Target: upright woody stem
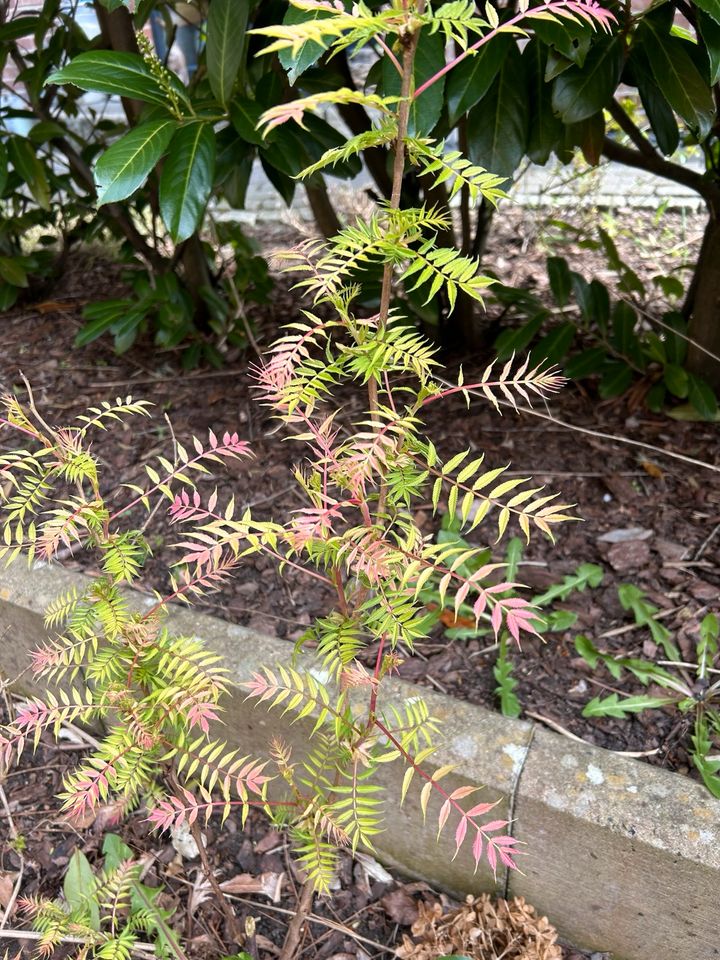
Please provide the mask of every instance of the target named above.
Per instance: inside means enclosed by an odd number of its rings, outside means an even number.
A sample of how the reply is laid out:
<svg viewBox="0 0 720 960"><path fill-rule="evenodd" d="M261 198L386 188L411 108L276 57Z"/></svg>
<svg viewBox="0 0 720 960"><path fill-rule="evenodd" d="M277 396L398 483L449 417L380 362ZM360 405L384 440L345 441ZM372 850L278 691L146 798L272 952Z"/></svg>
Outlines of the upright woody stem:
<svg viewBox="0 0 720 960"><path fill-rule="evenodd" d="M392 211L400 208L402 185L405 163L405 139L407 135L410 110L412 103L411 97L413 85L414 63L419 37L419 24L416 29L408 31L403 37L403 50L400 98L398 110L398 127L395 147L390 205ZM392 286L393 264L389 262L384 265L378 322L378 326L380 330L386 325L389 314ZM378 409L378 385L372 377L368 385L370 409L371 414ZM424 11L425 0L417 0L416 11L420 16Z"/></svg>

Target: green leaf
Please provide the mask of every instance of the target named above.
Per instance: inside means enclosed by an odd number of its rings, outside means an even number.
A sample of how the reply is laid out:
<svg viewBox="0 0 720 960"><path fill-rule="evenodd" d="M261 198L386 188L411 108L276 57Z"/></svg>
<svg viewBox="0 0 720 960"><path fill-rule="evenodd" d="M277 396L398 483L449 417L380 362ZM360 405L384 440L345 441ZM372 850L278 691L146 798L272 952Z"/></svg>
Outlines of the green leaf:
<svg viewBox="0 0 720 960"><path fill-rule="evenodd" d="M13 306L19 297L20 289L3 281L0 281L0 313L9 309Z"/></svg>
<svg viewBox="0 0 720 960"><path fill-rule="evenodd" d="M224 106L229 103L239 70L245 56L247 22L249 13L249 0L212 0L208 10L206 60L211 90L218 101Z"/></svg>
<svg viewBox="0 0 720 960"><path fill-rule="evenodd" d="M583 708L582 717L597 717L608 716L622 719L628 714L635 714L647 710L661 707L673 703L673 698L654 697L643 695L625 697L621 699L616 692L604 698L595 697Z"/></svg>
<svg viewBox="0 0 720 960"><path fill-rule="evenodd" d="M63 68L52 73L46 80L46 84L72 84L84 90L113 94L163 106L168 106L167 97L141 56L139 54L105 50L81 53ZM186 99L184 87L176 76L179 93Z"/></svg>
<svg viewBox="0 0 720 960"><path fill-rule="evenodd" d="M126 199L141 186L164 154L177 127L177 122L171 119L164 119L146 122L133 129L118 140L99 158L95 168L95 175L99 205Z"/></svg>
<svg viewBox="0 0 720 960"><path fill-rule="evenodd" d="M470 110L484 97L498 73L508 52L510 45L515 43L514 38L506 34L500 34L476 53L467 57L448 75L446 89L449 119L451 126L455 125L461 116Z"/></svg>
<svg viewBox="0 0 720 960"><path fill-rule="evenodd" d="M291 47L279 51L278 58L288 75L289 82L293 87L300 76L317 62L325 51L325 46L320 43L309 41L301 45L294 55ZM333 16L333 11L315 10L305 11L289 6L282 23L286 25L293 25L317 19L326 19Z"/></svg>
<svg viewBox="0 0 720 960"><path fill-rule="evenodd" d="M694 5L714 19L716 22L720 23L720 0L694 0Z"/></svg>
<svg viewBox="0 0 720 960"><path fill-rule="evenodd" d="M116 834L109 833L105 835L103 842L102 850L104 858L104 865L106 870L114 871L124 862L133 858L133 852L129 846Z"/></svg>
<svg viewBox="0 0 720 960"><path fill-rule="evenodd" d="M503 331L497 338L493 346L500 361L509 358L512 354L524 352L540 330L547 315L545 312L540 312L518 328Z"/></svg>
<svg viewBox="0 0 720 960"><path fill-rule="evenodd" d="M599 393L602 399L606 399L621 395L627 391L631 385L633 380L633 370L627 363L620 361L608 361L605 366L602 372L602 376L599 387Z"/></svg>
<svg viewBox="0 0 720 960"><path fill-rule="evenodd" d="M531 603L538 607L545 607L555 600L565 600L575 591L582 592L588 587L594 589L598 587L603 579L604 573L603 568L598 565L590 563L584 563L577 567L574 573L566 575L561 583L552 584L544 593L534 596Z"/></svg>
<svg viewBox="0 0 720 960"><path fill-rule="evenodd" d="M564 364L564 374L570 379L582 379L586 377L600 373L607 357L607 352L605 348L601 347L588 348L570 359Z"/></svg>
<svg viewBox="0 0 720 960"><path fill-rule="evenodd" d="M612 317L612 342L619 353L635 362L642 361L639 341L635 331L637 316L631 305L624 301L619 301L613 306Z"/></svg>
<svg viewBox="0 0 720 960"><path fill-rule="evenodd" d="M409 115L408 132L410 136L423 137L431 133L441 116L444 103L445 77L443 76L417 98L413 99ZM416 49L414 65L414 78L416 88L435 75L445 64L445 47L443 35L439 32L435 34L422 33ZM384 96L399 96L401 88L401 78L389 58L385 57L382 61L382 91Z"/></svg>
<svg viewBox="0 0 720 960"><path fill-rule="evenodd" d="M87 857L77 848L70 859L63 883L63 892L66 900L71 908L86 913L92 929L98 931L100 927L99 905L93 897L98 885Z"/></svg>
<svg viewBox="0 0 720 960"><path fill-rule="evenodd" d="M534 346L530 354L530 363L531 367L545 361L549 363L558 363L565 357L575 338L577 331L575 324L569 322L556 326Z"/></svg>
<svg viewBox="0 0 720 960"><path fill-rule="evenodd" d="M587 23L574 23L568 19L562 22L549 20L533 20L533 33L546 45L550 46L565 59L582 67L593 40L593 30Z"/></svg>
<svg viewBox="0 0 720 960"><path fill-rule="evenodd" d="M691 405L700 413L703 418L709 421L714 420L718 412L718 405L716 395L707 383L700 377L696 375L688 373L688 398Z"/></svg>
<svg viewBox="0 0 720 960"><path fill-rule="evenodd" d="M712 92L693 61L686 41L667 33L661 9L656 16L652 12L644 17L637 31L638 40L646 51L652 71L658 86L672 108L683 119L694 134L701 140L705 139L711 128L715 114Z"/></svg>
<svg viewBox="0 0 720 960"><path fill-rule="evenodd" d="M12 137L8 143L8 155L14 169L25 183L33 197L41 208L45 210L50 210L50 189L45 169L32 144L27 140L21 137Z"/></svg>
<svg viewBox="0 0 720 960"><path fill-rule="evenodd" d="M15 17L0 25L0 43L5 44L26 36L33 34L42 21L40 16L34 15Z"/></svg>
<svg viewBox="0 0 720 960"><path fill-rule="evenodd" d="M246 97L236 97L230 107L230 118L233 126L242 139L251 144L260 145L266 141L262 134L257 128L263 109L256 101Z"/></svg>
<svg viewBox="0 0 720 960"><path fill-rule="evenodd" d="M563 257L553 256L549 256L546 262L549 282L553 295L558 306L562 308L567 305L572 289L572 279L567 260Z"/></svg>
<svg viewBox="0 0 720 960"><path fill-rule="evenodd" d="M161 216L173 240L177 243L189 238L199 227L212 189L215 163L215 138L212 125L207 123L195 123L183 127L175 133L170 143L169 153L162 170L159 189L159 199Z"/></svg>
<svg viewBox="0 0 720 960"><path fill-rule="evenodd" d="M676 398L683 399L688 398L689 387L688 374L683 368L675 364L670 363L665 365L663 377L667 388Z"/></svg>
<svg viewBox="0 0 720 960"><path fill-rule="evenodd" d="M0 256L0 276L4 281L17 287L28 287L28 280L25 268L20 257Z"/></svg>
<svg viewBox="0 0 720 960"><path fill-rule="evenodd" d="M512 178L526 150L528 137L529 107L523 80L525 63L517 47L512 44L499 74L486 95L469 113L467 124L469 158L475 163L500 176Z"/></svg>
<svg viewBox="0 0 720 960"><path fill-rule="evenodd" d="M83 312L83 317L87 322L78 332L74 340L74 345L78 347L84 346L92 342L106 332L127 313L131 305L131 301L127 299L115 299L88 305Z"/></svg>
<svg viewBox="0 0 720 960"><path fill-rule="evenodd" d="M572 66L557 77L554 84L552 101L554 110L565 124L577 123L593 116L607 106L615 91L621 74L623 59L622 40L617 37L599 39L592 45L582 68Z"/></svg>
<svg viewBox="0 0 720 960"><path fill-rule="evenodd" d="M547 47L534 38L527 45L523 53L527 73L530 118L527 151L529 157L535 164L544 165L563 139L564 133L563 125L553 109L552 102L552 86L544 80L547 64Z"/></svg>
<svg viewBox="0 0 720 960"><path fill-rule="evenodd" d="M4 143L0 142L0 197L4 193L7 183L9 168L8 154L7 149Z"/></svg>
<svg viewBox="0 0 720 960"><path fill-rule="evenodd" d="M630 55L629 64L640 94L642 103L661 152L667 156L671 155L678 147L680 134L675 116L666 98L659 89L654 77L651 66L643 46L635 44Z"/></svg>

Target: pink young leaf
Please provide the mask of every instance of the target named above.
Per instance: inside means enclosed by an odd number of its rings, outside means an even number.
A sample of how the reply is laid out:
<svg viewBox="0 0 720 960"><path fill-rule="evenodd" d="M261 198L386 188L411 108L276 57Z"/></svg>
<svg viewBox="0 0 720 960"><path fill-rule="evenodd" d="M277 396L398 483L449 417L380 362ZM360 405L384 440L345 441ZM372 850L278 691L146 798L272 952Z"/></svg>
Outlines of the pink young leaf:
<svg viewBox="0 0 720 960"><path fill-rule="evenodd" d="M486 854L487 860L494 874L496 873L497 861L497 857L496 850L492 842L489 842L487 847Z"/></svg>
<svg viewBox="0 0 720 960"><path fill-rule="evenodd" d="M491 832L502 828L507 826L508 820L495 820L482 825L483 832Z"/></svg>
<svg viewBox="0 0 720 960"><path fill-rule="evenodd" d="M482 857L483 847L483 834L478 830L473 844L472 852L476 871Z"/></svg>
<svg viewBox="0 0 720 960"><path fill-rule="evenodd" d="M440 834L446 823L451 811L452 807L451 801L449 799L444 802L439 815L438 822L438 835Z"/></svg>
<svg viewBox="0 0 720 960"><path fill-rule="evenodd" d="M496 639L498 636L502 622L502 608L499 602L492 610L491 623Z"/></svg>
<svg viewBox="0 0 720 960"><path fill-rule="evenodd" d="M497 805L498 801L493 802L489 802L477 804L467 811L466 816L471 817L483 816L491 810Z"/></svg>
<svg viewBox="0 0 720 960"><path fill-rule="evenodd" d="M456 851L455 855L456 857L465 838L467 830L467 817L462 817L459 822L455 832Z"/></svg>

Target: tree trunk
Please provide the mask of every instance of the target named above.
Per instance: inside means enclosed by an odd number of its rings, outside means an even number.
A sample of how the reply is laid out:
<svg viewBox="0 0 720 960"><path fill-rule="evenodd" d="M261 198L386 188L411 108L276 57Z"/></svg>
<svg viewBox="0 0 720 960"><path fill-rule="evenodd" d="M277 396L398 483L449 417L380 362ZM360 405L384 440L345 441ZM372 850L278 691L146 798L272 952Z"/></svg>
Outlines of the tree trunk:
<svg viewBox="0 0 720 960"><path fill-rule="evenodd" d="M139 53L133 22L128 10L124 7L120 7L110 12L100 2L95 2L94 6L104 45L109 49L122 52ZM123 97L122 102L128 121L131 125L136 124L144 105L139 101Z"/></svg>
<svg viewBox="0 0 720 960"><path fill-rule="evenodd" d="M336 235L341 229L342 225L329 198L325 182L321 180L317 183L305 183L305 190L317 227L325 238L330 238Z"/></svg>
<svg viewBox="0 0 720 960"><path fill-rule="evenodd" d="M720 208L711 210L694 276L688 294L685 311L689 319L688 336L695 342L689 345L686 367L688 371L705 379L714 390L720 391L720 335Z"/></svg>

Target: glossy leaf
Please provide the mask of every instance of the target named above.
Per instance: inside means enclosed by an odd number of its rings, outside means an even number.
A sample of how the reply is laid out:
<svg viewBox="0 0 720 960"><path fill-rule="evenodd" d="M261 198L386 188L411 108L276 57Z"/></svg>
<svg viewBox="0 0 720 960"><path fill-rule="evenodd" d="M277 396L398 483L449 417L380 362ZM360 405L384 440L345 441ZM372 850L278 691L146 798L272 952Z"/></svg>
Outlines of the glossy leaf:
<svg viewBox="0 0 720 960"><path fill-rule="evenodd" d="M133 129L110 147L99 159L95 168L95 177L98 194L98 204L120 201L126 199L141 186L164 154L177 127L176 121L169 119L146 122Z"/></svg>
<svg viewBox="0 0 720 960"><path fill-rule="evenodd" d="M160 209L163 220L173 240L177 243L190 237L199 227L212 189L215 163L215 136L211 125L206 123L195 123L181 128L174 135L170 143L169 154L164 164L160 180L159 195Z"/></svg>
<svg viewBox="0 0 720 960"><path fill-rule="evenodd" d="M111 94L164 106L168 105L167 97L143 59L138 54L106 50L81 53L64 67L52 73L45 83L62 84L72 84L84 90ZM177 84L184 98L184 87L177 79Z"/></svg>
<svg viewBox="0 0 720 960"><path fill-rule="evenodd" d="M311 41L307 41L301 45L295 54L290 47L282 50L277 54L281 64L287 73L290 84L294 85L302 74L316 63L325 52L325 48L322 44ZM284 24L291 25L305 22L309 20L326 18L332 14L324 10L301 10L289 5L283 20Z"/></svg>
<svg viewBox="0 0 720 960"><path fill-rule="evenodd" d="M688 399L692 406L706 419L710 421L714 419L718 411L718 404L716 396L714 392L702 378L692 374L688 374Z"/></svg>
<svg viewBox="0 0 720 960"><path fill-rule="evenodd" d="M501 69L486 95L469 114L467 126L469 156L472 161L500 176L512 177L526 149L528 137L529 107L524 81L524 61L517 47L512 45Z"/></svg>
<svg viewBox="0 0 720 960"><path fill-rule="evenodd" d="M14 169L25 183L28 189L41 208L46 210L50 210L50 189L44 165L37 155L33 146L29 141L21 137L14 137L9 140L8 147L8 155Z"/></svg>
<svg viewBox="0 0 720 960"><path fill-rule="evenodd" d="M207 27L207 48L206 59L209 82L214 96L223 105L228 105L245 53L247 24L249 12L249 0L213 0L209 7Z"/></svg>
<svg viewBox="0 0 720 960"><path fill-rule="evenodd" d="M530 159L535 163L542 165L547 162L551 154L562 141L564 132L562 123L554 111L552 103L552 86L544 80L547 63L547 47L535 38L528 43L523 53L528 79L529 108L530 112L529 133L527 152Z"/></svg>
<svg viewBox="0 0 720 960"><path fill-rule="evenodd" d="M499 71L510 47L515 41L511 36L501 34L490 43L483 47L474 55L468 57L449 73L446 83L446 94L450 124L454 125L462 115L472 109L486 94Z"/></svg>
<svg viewBox="0 0 720 960"><path fill-rule="evenodd" d="M644 17L638 29L638 39L643 45L658 87L673 109L699 138L703 139L709 131L715 115L715 107L711 91L694 62L689 51L690 43L663 31L664 20L652 13Z"/></svg>
<svg viewBox="0 0 720 960"><path fill-rule="evenodd" d="M611 38L599 38L592 46L582 68L572 66L557 77L554 84L552 101L553 107L564 123L578 123L596 114L607 106L615 91L620 77L623 60L623 50L621 40L615 36Z"/></svg>
<svg viewBox="0 0 720 960"><path fill-rule="evenodd" d="M440 118L444 103L445 77L442 77L412 102L409 119L408 131L411 136L427 136L433 130ZM419 87L445 65L445 49L443 37L439 32L433 35L421 34L415 57L415 86ZM395 68L388 58L383 58L382 63L382 87L384 96L398 96L400 92L400 77ZM493 168L489 168L494 173L498 173Z"/></svg>
<svg viewBox="0 0 720 960"><path fill-rule="evenodd" d="M720 24L717 20L698 10L697 19L699 32L704 42L708 55L710 70L710 84L715 85L720 79Z"/></svg>
<svg viewBox="0 0 720 960"><path fill-rule="evenodd" d="M720 0L694 0L695 5L702 11L707 14L718 23L720 23Z"/></svg>
<svg viewBox="0 0 720 960"><path fill-rule="evenodd" d="M549 256L546 262L549 282L555 301L560 308L565 307L569 301L572 288L572 278L568 263L564 257L554 256Z"/></svg>

